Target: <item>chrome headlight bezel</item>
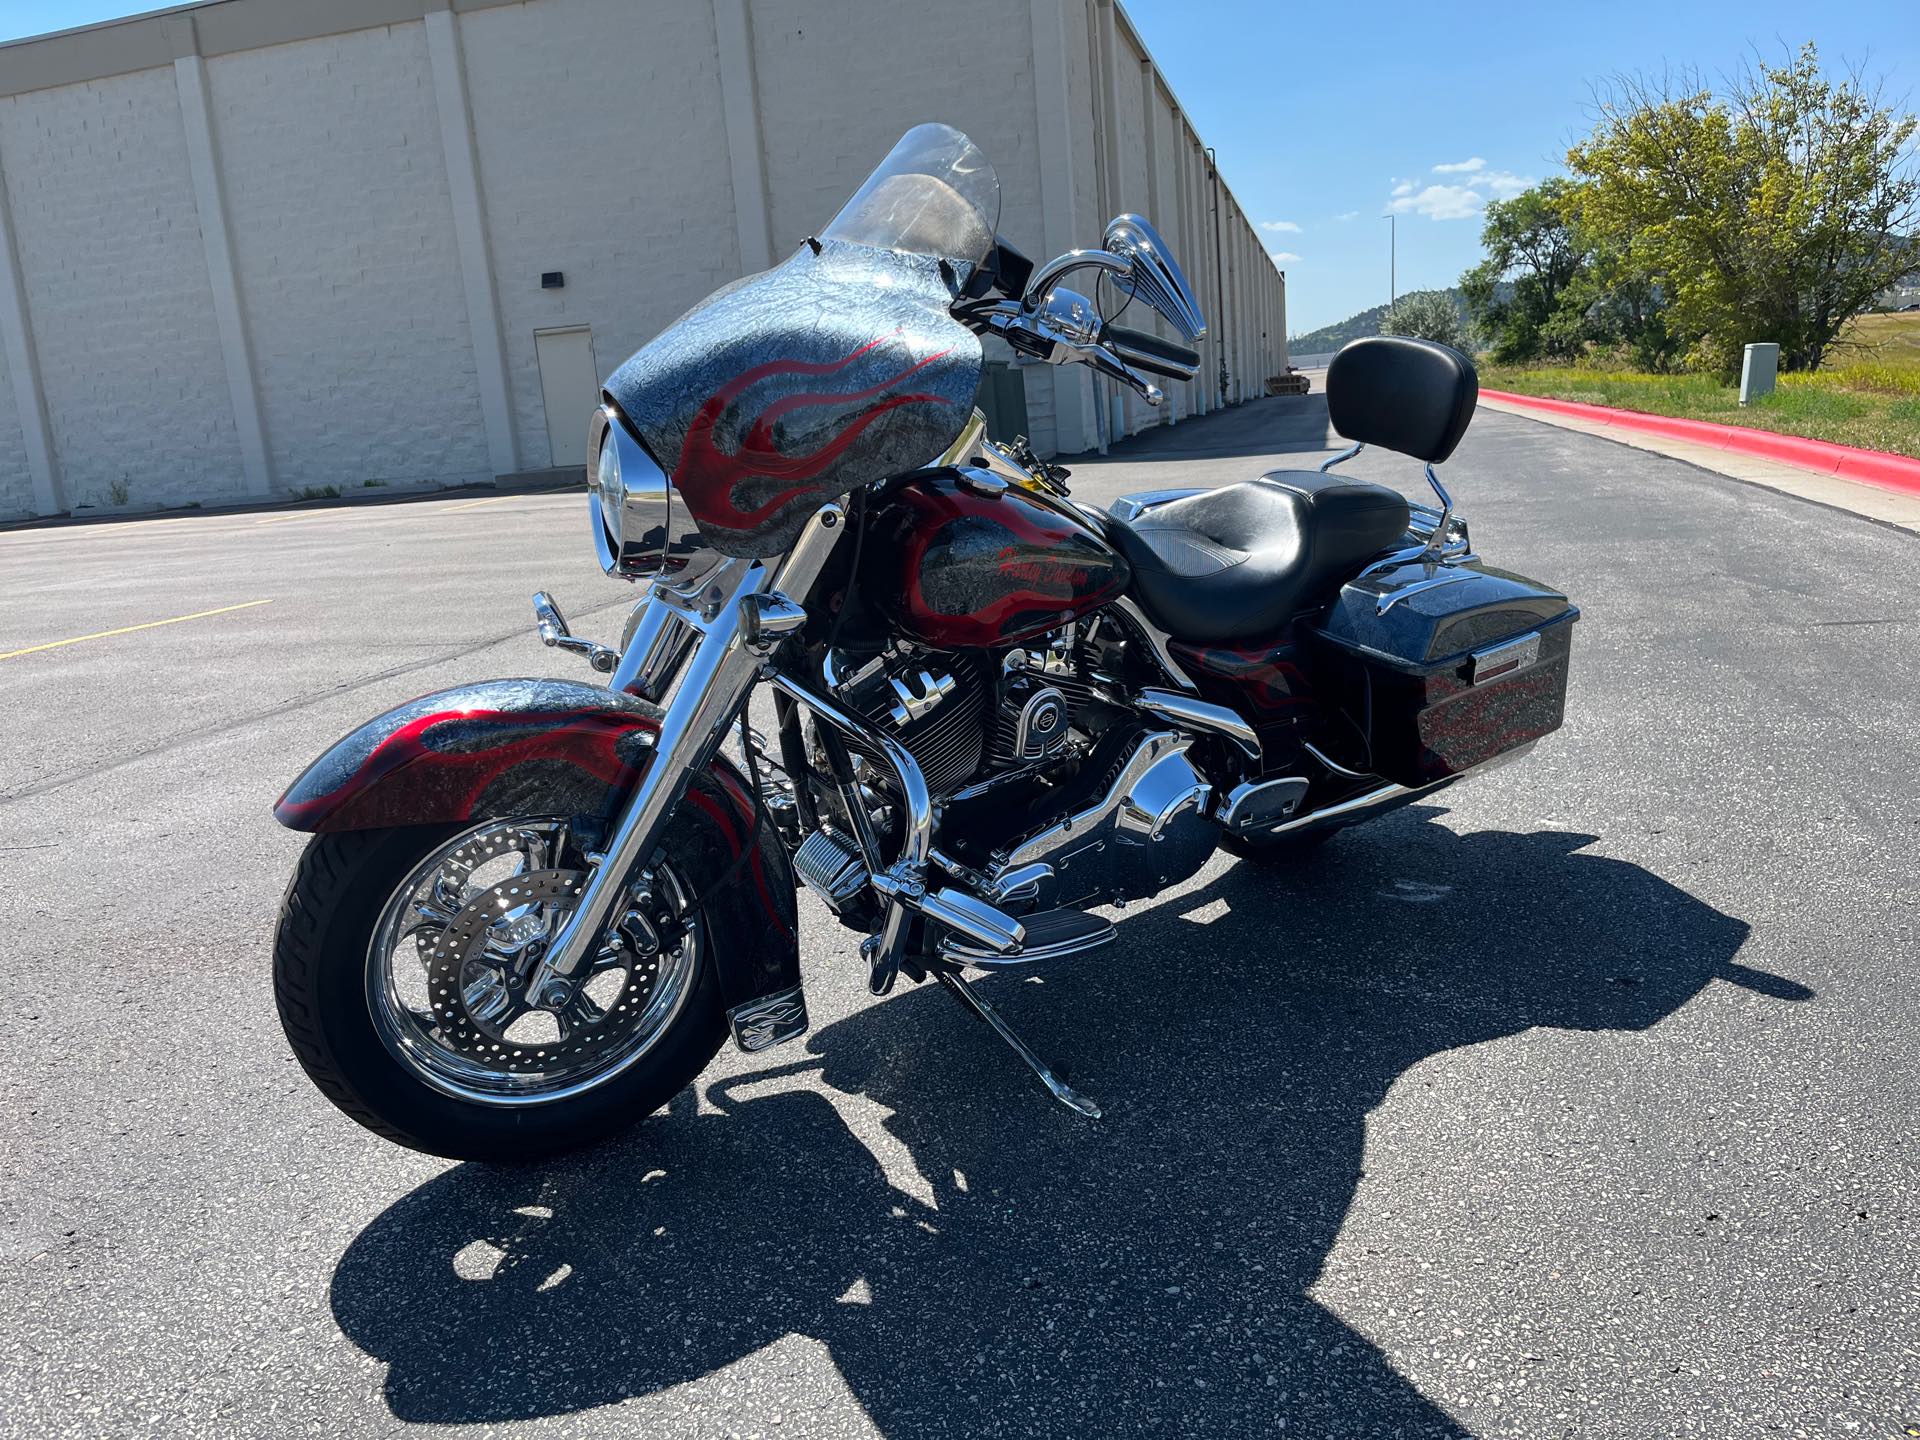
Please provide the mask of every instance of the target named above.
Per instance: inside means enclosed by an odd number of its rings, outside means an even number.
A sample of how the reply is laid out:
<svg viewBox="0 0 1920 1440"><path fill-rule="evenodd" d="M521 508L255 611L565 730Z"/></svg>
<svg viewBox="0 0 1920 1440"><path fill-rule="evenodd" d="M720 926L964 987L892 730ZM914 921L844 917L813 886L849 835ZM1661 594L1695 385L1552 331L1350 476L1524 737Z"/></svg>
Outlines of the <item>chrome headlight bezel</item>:
<svg viewBox="0 0 1920 1440"><path fill-rule="evenodd" d="M608 405L596 410L590 423L588 482L591 532L599 562L609 576L636 580L664 574L675 582L703 575L724 557L711 549L693 521L683 499L675 495L670 478Z"/></svg>

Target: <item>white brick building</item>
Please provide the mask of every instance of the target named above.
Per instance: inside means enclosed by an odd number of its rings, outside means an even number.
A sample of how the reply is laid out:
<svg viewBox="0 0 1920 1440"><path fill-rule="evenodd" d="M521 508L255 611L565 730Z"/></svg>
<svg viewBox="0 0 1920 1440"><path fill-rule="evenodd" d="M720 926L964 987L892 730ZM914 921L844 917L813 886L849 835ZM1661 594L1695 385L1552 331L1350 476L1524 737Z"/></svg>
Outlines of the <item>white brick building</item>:
<svg viewBox="0 0 1920 1440"><path fill-rule="evenodd" d="M1255 394L1285 363L1284 283L1223 180L1215 188L1201 143L1119 6L1103 0L218 0L0 47L0 519L96 506L234 502L317 487L462 482L580 462L596 381L690 304L739 274L769 266L824 223L907 126L941 119L973 135L1002 177L1002 232L1036 260L1097 239L1109 215L1135 209L1158 223L1185 266L1212 324L1202 381L1176 386L1158 413L1073 367L997 370L982 391L1003 425L1027 427L1042 450L1072 451L1215 406L1223 358L1230 402Z"/></svg>

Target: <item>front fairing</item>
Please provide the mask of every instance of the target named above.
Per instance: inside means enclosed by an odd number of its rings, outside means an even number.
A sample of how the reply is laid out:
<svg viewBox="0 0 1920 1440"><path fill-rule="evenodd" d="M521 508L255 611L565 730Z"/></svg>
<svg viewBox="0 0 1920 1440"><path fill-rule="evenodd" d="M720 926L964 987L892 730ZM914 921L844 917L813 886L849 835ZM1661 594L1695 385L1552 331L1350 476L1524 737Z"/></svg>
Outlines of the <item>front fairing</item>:
<svg viewBox="0 0 1920 1440"><path fill-rule="evenodd" d="M608 395L669 476L709 544L726 555L759 558L784 552L819 506L860 486L926 464L947 450L969 421L981 374L981 342L948 312L967 267L929 256L830 239L809 243L780 265L732 284L695 307L623 364L607 382Z"/></svg>

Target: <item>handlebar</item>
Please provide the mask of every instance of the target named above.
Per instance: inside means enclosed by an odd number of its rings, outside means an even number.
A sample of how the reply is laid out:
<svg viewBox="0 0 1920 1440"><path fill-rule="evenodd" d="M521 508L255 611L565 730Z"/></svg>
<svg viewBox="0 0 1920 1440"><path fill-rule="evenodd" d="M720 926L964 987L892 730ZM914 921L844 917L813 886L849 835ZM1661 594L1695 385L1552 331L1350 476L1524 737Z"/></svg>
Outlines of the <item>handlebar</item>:
<svg viewBox="0 0 1920 1440"><path fill-rule="evenodd" d="M1107 323L1102 329L1099 342L1129 367L1176 380L1189 380L1197 373L1202 359L1198 352L1150 333Z"/></svg>
<svg viewBox="0 0 1920 1440"><path fill-rule="evenodd" d="M1081 295L1057 287L1047 295L1044 307L1033 308L1023 301L964 301L953 308L954 316L978 332L998 334L1017 350L1052 364L1080 363L1127 386L1152 406L1163 404L1165 394L1140 371L1185 380L1197 371L1199 356L1147 333L1103 325L1092 303Z"/></svg>
<svg viewBox="0 0 1920 1440"><path fill-rule="evenodd" d="M1105 323L1096 303L1059 283L1071 272L1088 268L1111 280L1128 300L1141 300L1190 340L1205 334L1205 323L1185 279L1160 236L1142 216L1123 213L1107 225L1104 249L1071 250L1036 270L1016 253L991 261L996 279L970 286L952 308L954 316L977 333L997 333L1018 352L1057 365L1077 362L1129 387L1151 405L1161 405L1165 397L1148 375L1183 381L1192 380L1202 364L1199 352L1151 333ZM1026 281L1017 298L1005 271L1025 267ZM987 293L997 289L1007 299L987 300Z"/></svg>

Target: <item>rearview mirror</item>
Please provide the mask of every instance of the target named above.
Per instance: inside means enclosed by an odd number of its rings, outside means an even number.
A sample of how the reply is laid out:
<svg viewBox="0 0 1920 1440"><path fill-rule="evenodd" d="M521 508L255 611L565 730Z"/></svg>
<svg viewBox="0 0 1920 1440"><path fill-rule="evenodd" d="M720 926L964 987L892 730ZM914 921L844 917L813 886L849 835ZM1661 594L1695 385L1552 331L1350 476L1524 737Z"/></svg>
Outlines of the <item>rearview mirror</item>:
<svg viewBox="0 0 1920 1440"><path fill-rule="evenodd" d="M1121 214L1108 224L1103 241L1105 250L1132 263L1130 275L1110 277L1123 293L1150 305L1190 341L1204 337L1207 326L1196 299L1168 245L1146 219L1136 214Z"/></svg>

